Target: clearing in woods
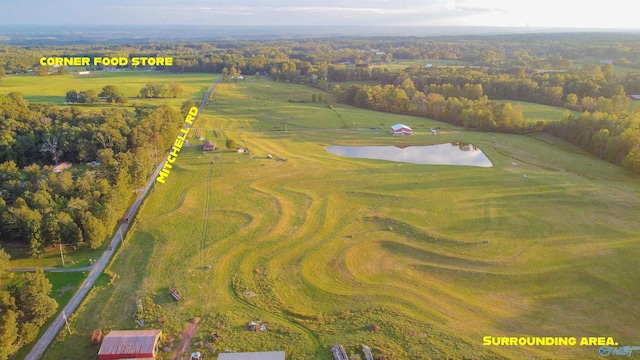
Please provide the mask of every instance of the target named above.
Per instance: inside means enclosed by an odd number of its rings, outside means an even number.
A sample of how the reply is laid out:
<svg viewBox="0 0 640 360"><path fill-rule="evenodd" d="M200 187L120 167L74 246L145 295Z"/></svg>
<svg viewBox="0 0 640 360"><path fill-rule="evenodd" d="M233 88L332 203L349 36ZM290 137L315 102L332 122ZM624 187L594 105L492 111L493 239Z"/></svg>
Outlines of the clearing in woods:
<svg viewBox="0 0 640 360"><path fill-rule="evenodd" d="M309 101L315 89L247 76L244 82L221 84L198 125L208 139L223 144L227 136L250 149L250 155L222 150L204 155L197 147L186 147L166 184L157 185L146 201L135 226L110 270L121 275L114 285L97 287L71 320L72 335L62 332L43 358L58 359L71 352L90 358L98 348L86 346L94 329L133 329L136 300L145 297L145 328L159 328L179 339L188 320L196 316L203 319L191 342L205 341L215 349L196 349L210 357L226 349L238 351L285 350L290 359L331 359L331 346L341 343L348 353L361 353L361 343L371 346L374 355L397 359L465 358L595 358L598 346L482 346L482 336L611 336L622 345L634 345L639 337L640 314L629 310L640 296L640 245L640 186L637 178L618 167L590 157L570 145L548 136L525 136L469 131L427 119L381 113ZM326 153L326 145L423 145L457 141L475 144L492 160L493 168L420 165L340 157ZM388 126L400 122L415 128L411 137L389 137ZM247 330L250 321L267 323L267 332ZM165 290L176 284L184 300L177 302ZM430 127L443 127L438 136L431 136Z"/></svg>

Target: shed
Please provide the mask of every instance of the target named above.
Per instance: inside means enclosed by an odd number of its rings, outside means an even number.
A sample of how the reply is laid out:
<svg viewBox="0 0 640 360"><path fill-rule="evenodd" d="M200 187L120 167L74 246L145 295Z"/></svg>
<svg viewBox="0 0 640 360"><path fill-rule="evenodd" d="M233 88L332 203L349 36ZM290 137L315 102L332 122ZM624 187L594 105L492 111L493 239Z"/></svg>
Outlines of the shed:
<svg viewBox="0 0 640 360"><path fill-rule="evenodd" d="M269 352L256 352L234 353L218 353L218 360L285 360L285 351L271 351Z"/></svg>
<svg viewBox="0 0 640 360"><path fill-rule="evenodd" d="M633 100L640 100L640 95L629 95L629 99L630 98Z"/></svg>
<svg viewBox="0 0 640 360"><path fill-rule="evenodd" d="M162 334L161 330L117 330L111 332L104 337L102 344L98 353L100 360L137 359L155 359L158 352L161 340Z"/></svg>
<svg viewBox="0 0 640 360"><path fill-rule="evenodd" d="M63 162L59 164L55 166L54 165L53 172L55 173L59 173L71 167L73 165L69 162Z"/></svg>
<svg viewBox="0 0 640 360"><path fill-rule="evenodd" d="M216 142L206 141L202 146L202 150L205 151L212 151L216 149Z"/></svg>
<svg viewBox="0 0 640 360"><path fill-rule="evenodd" d="M402 124L397 124L390 127L390 133L393 135L410 135L414 132L413 131L410 127Z"/></svg>
<svg viewBox="0 0 640 360"><path fill-rule="evenodd" d="M239 153L244 153L248 151L247 149L240 146L237 146L236 148L236 152Z"/></svg>

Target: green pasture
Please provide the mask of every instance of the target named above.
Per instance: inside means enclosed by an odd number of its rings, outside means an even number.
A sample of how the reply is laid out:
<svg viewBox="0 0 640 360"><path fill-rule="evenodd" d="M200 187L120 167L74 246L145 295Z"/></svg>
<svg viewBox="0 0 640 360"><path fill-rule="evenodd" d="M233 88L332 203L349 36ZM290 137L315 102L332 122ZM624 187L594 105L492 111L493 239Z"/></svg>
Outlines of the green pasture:
<svg viewBox="0 0 640 360"><path fill-rule="evenodd" d="M549 121L559 121L565 118L565 115L569 113L577 116L579 113L565 108L528 102L523 101L505 100L495 100L501 103L510 103L514 106L520 106L525 122L532 123L540 121L548 122Z"/></svg>
<svg viewBox="0 0 640 360"><path fill-rule="evenodd" d="M54 247L48 248L38 257L34 257L28 254L28 248L10 248L3 249L11 255L10 268L37 267L50 267L71 268L84 267L89 266L89 259L98 259L107 247L106 243L102 247L96 250L92 250L87 246L82 246L75 248L72 246L64 246L62 252L65 262L64 267L62 264L61 252L59 247Z"/></svg>
<svg viewBox="0 0 640 360"><path fill-rule="evenodd" d="M0 87L0 95L5 95L12 92L20 92L27 101L41 103L50 103L60 105L64 104L67 91L72 90L80 91L93 90L99 93L105 85L115 85L129 100L128 107L134 101L150 104L167 104L179 107L186 99L201 100L206 91L217 78L218 74L175 74L167 72L139 70L124 70L110 72L98 71L92 72L88 75L79 75L75 72L62 75L39 76L31 74L17 75L8 75L4 78ZM152 99L135 99L139 94L140 89L144 87L147 82L158 82L167 85L171 82L178 82L182 84L184 91L178 98ZM79 106L90 108L96 108L114 106L106 103L103 100L93 104L73 104Z"/></svg>
<svg viewBox="0 0 640 360"><path fill-rule="evenodd" d="M250 76L242 83L228 83L216 90L213 100L209 105L205 120L198 123L196 127L211 129L268 131L297 131L327 129L352 129L376 127L388 127L399 122L415 122L418 127L444 126L442 123L416 117L393 115L381 112L367 111L334 103L332 95L310 87L286 84L275 82L265 77L259 78ZM312 95L322 96L323 102L312 102Z"/></svg>
<svg viewBox="0 0 640 360"><path fill-rule="evenodd" d="M640 222L639 180L618 167L589 156L569 144L544 134L525 136L468 131L431 120L375 112L337 105L331 111L326 104L293 102L309 98L314 89L249 77L243 82L221 84L203 115L194 125L219 142L229 135L249 147L250 155L221 150L204 155L196 146L183 147L165 184L155 184L109 270L118 275L113 285L98 284L70 321L72 334L62 333L41 359L60 359L71 353L86 359L96 358L98 348L88 345L93 329L135 329L136 302L144 301L144 328L159 328L177 338L170 353L161 352L163 359L178 358L175 348L189 320L198 316L202 321L189 346L203 340L216 349L190 347L183 356L199 350L209 359L224 350L247 351L285 350L289 359L332 359L330 346L342 343L350 354L360 354L360 343L371 346L376 357L383 355L388 359L469 359L600 358L597 346L482 346L482 336L559 336L564 337L611 336L622 346L638 343L640 315L633 310L640 295ZM426 145L446 142L469 142L480 148L493 162L493 168L421 165L342 157L326 152L326 145ZM417 130L412 137L391 137L387 126L401 121ZM267 332L248 332L246 324L253 320L267 322ZM175 285L184 299L176 303L167 291ZM438 136L430 135L429 127L443 127Z"/></svg>
<svg viewBox="0 0 640 360"><path fill-rule="evenodd" d="M412 59L408 60L402 59L394 60L390 63L374 64L370 66L377 67L386 68L390 70L403 70L408 67L424 67L428 64L432 64L433 66L448 67L463 67L469 65L469 63L463 60L443 59L430 59L422 60Z"/></svg>

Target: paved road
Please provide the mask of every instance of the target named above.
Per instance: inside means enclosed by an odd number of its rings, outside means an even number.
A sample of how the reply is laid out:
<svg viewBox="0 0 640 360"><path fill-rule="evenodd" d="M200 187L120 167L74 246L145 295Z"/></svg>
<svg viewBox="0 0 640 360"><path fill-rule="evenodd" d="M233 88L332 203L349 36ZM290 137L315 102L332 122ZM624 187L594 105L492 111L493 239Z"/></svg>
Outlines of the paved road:
<svg viewBox="0 0 640 360"><path fill-rule="evenodd" d="M130 223L125 222L120 225L116 234L111 241L109 249L105 251L98 261L94 264L89 275L60 314L55 319L43 335L36 343L30 352L25 358L25 360L38 360L65 324L64 313L68 317L74 312L87 294L100 274L101 274L113 255L113 251L122 239L123 234L129 229ZM124 215L125 219L131 218L137 211L147 193L154 183L156 178L164 165L164 160L158 166L143 190L136 199L134 203ZM199 109L199 114L203 111L211 94L215 89L221 78L221 75L208 90Z"/></svg>

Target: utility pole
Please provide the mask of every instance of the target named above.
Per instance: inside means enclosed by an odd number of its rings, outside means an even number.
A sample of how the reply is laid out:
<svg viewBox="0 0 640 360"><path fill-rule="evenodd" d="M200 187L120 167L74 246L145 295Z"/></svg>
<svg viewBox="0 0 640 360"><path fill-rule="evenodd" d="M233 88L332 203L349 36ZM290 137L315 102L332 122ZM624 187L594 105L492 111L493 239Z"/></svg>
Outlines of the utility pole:
<svg viewBox="0 0 640 360"><path fill-rule="evenodd" d="M61 243L59 244L60 250L61 259L63 267L65 266L64 256L63 254L62 245Z"/></svg>
<svg viewBox="0 0 640 360"><path fill-rule="evenodd" d="M64 311L64 309L62 312L63 318L65 321L66 326L69 333L70 335L71 333L71 332L67 319L66 315Z"/></svg>

